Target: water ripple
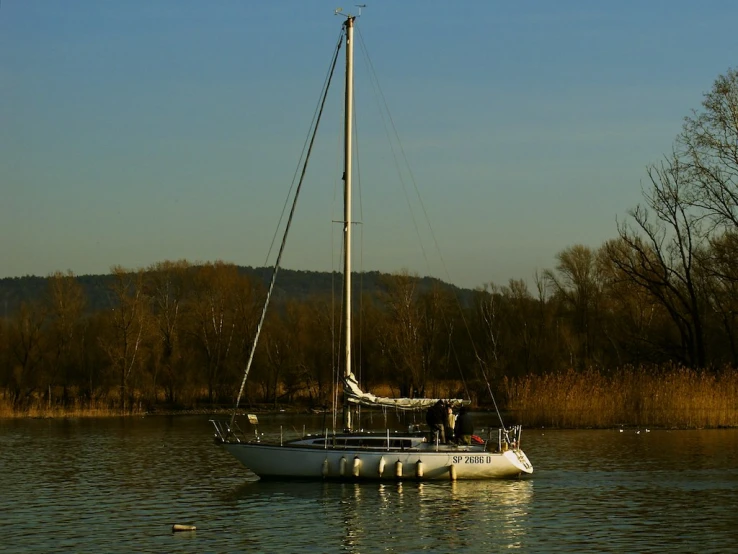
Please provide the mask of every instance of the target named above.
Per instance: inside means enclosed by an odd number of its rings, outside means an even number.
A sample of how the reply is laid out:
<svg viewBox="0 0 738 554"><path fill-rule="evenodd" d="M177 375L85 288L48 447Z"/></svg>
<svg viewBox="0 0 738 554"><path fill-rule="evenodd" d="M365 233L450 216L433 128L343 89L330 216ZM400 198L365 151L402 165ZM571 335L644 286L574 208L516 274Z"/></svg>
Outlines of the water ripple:
<svg viewBox="0 0 738 554"><path fill-rule="evenodd" d="M738 490L738 434L737 430L634 433L607 431L528 432L526 450L537 469L532 478L518 481L394 483L259 482L212 442L206 418L195 417L133 419L0 421L0 513L4 522L3 547L12 552L446 552L493 552L510 549L531 552L724 552L733 549L738 536L733 508ZM171 534L174 522L198 525L196 532Z"/></svg>

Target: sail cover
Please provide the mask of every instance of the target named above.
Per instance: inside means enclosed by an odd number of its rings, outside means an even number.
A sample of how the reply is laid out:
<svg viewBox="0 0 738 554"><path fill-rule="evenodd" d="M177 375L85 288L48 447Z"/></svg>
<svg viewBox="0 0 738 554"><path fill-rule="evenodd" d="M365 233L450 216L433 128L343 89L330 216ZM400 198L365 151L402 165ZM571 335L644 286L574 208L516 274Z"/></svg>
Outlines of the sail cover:
<svg viewBox="0 0 738 554"><path fill-rule="evenodd" d="M453 405L469 404L469 401L458 399L407 398L399 398L379 397L367 392L362 391L353 373L348 376L344 377L344 395L349 402L366 406L383 407L392 407L403 410L416 410L425 409L435 404L440 400Z"/></svg>

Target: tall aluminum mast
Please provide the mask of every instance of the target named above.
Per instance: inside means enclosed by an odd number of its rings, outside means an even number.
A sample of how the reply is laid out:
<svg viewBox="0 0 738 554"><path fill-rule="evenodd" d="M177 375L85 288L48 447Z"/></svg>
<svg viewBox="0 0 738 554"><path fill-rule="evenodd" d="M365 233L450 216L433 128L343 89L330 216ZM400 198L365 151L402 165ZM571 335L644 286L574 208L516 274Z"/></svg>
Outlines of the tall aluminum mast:
<svg viewBox="0 0 738 554"><path fill-rule="evenodd" d="M352 374L352 362L351 344L352 340L351 321L352 312L351 275L351 238L352 216L351 211L352 195L352 130L353 108L353 44L354 16L348 16L345 22L346 34L346 57L345 90L344 165L344 287L343 295L344 299L343 329L344 341L344 374L348 379ZM344 428L348 430L352 429L352 420L350 406L344 393Z"/></svg>

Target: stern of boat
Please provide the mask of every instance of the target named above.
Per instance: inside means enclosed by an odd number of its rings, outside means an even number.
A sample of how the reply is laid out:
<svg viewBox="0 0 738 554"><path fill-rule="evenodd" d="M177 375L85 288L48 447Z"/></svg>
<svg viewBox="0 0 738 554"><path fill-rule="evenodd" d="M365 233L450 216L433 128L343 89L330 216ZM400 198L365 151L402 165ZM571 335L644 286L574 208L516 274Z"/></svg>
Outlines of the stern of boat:
<svg viewBox="0 0 738 554"><path fill-rule="evenodd" d="M520 474L533 474L533 468L531 463L527 456L520 447L522 431L522 426L517 425L506 429L504 428L498 430L497 442L496 447L498 452L502 453L511 465L520 471ZM487 442L487 449L495 448L493 439L491 436Z"/></svg>
<svg viewBox="0 0 738 554"><path fill-rule="evenodd" d="M512 465L519 469L521 474L525 474L528 475L533 473L533 468L531 463L526 455L520 448L517 449L509 450L503 454Z"/></svg>

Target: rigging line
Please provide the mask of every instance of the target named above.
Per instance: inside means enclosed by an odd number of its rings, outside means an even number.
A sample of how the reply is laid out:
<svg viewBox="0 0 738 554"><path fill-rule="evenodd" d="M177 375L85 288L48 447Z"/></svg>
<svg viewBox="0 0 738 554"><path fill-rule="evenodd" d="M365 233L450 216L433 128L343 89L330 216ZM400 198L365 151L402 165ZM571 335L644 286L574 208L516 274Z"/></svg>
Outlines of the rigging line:
<svg viewBox="0 0 738 554"><path fill-rule="evenodd" d="M412 173L409 169L409 164L403 150L399 135L396 129L385 97L382 90L375 70L364 41L360 29L357 29L361 47L361 51L369 70L370 81L379 109L380 118L381 118L384 130L389 142L394 164L398 174L402 189L420 246L427 267L430 267L428 259L417 222L408 193L406 184L401 169L396 150L387 125L388 118L397 142L402 152L406 167L412 179Z"/></svg>
<svg viewBox="0 0 738 554"><path fill-rule="evenodd" d="M404 179L396 149L387 124L387 119L389 119L396 141L399 147L408 172L415 189L416 195L419 199L425 215L426 223L430 229L430 221L424 207L413 175L393 120L384 94L379 84L379 80L370 57L360 29L357 29L360 41L362 55L369 70L370 77L369 81L373 89L383 127L389 143L394 164L399 178L410 216L428 272L431 273L429 259L426 251L408 192L408 188ZM460 363L458 363L463 382L465 381ZM448 322L444 319L445 326L449 327ZM468 396L468 390L465 386L466 391Z"/></svg>
<svg viewBox="0 0 738 554"><path fill-rule="evenodd" d="M328 94L330 83L333 76L342 42L340 38L334 54L328 78L325 85L312 136L309 143L304 162L287 221L282 240L272 274L270 284L248 360L237 398L230 424L232 428L236 416L238 407L253 360L259 337L266 315L267 310L273 290L288 235L296 208L297 202L304 180L308 164Z"/></svg>
<svg viewBox="0 0 738 554"><path fill-rule="evenodd" d="M334 434L337 427L338 405L338 387L341 380L340 369L340 354L338 347L340 336L336 337L336 329L342 330L336 324L336 276L339 272L336 265L335 226L331 226L331 337L332 390L333 410L333 428ZM343 109L341 109L338 124L340 130L337 134L335 175L343 175L343 127ZM343 190L343 179L335 178L333 192L331 222L341 222L336 214L338 201L342 198ZM338 243L342 244L343 227L340 225L338 234L339 238ZM340 210L343 216L343 206L341 205ZM339 252L339 263L342 258ZM340 307L342 314L343 308L342 303Z"/></svg>
<svg viewBox="0 0 738 554"><path fill-rule="evenodd" d="M399 146L405 166L415 189L415 193L419 200L425 216L425 220L433 237L433 231L413 174L403 148L387 102L382 90L360 30L359 35L361 47L371 77L370 82L375 93L375 98L381 98L381 104L378 100L380 114L385 132L387 136L394 162L411 218L428 272L431 273L429 259L426 251L408 192L406 184L395 147L394 142ZM456 360L467 397L470 398L465 376L457 355ZM395 137L393 142L389 131L385 114L386 114ZM454 293L455 300L463 319L463 311L459 301ZM451 327L444 316L444 324L449 332ZM437 242L436 249L443 262Z"/></svg>
<svg viewBox="0 0 738 554"><path fill-rule="evenodd" d="M449 359L452 353L454 358L456 362L457 367L461 368L461 363L459 359L458 353L451 338L451 333L449 333ZM460 372L463 386L466 398L471 399L469 389L466 378L462 370Z"/></svg>
<svg viewBox="0 0 738 554"><path fill-rule="evenodd" d="M334 432L337 424L338 396L338 389L341 379L341 353L339 349L343 343L342 338L343 326L336 326L336 276L341 270L336 267L336 234L332 225L331 238L331 298L332 306L331 327L332 347L331 351L332 365L332 381L334 408L333 418ZM342 265L343 255L343 242L342 238L343 232L343 204L340 205L340 217L336 215L337 205L342 198L343 192L343 178L334 180L331 222L336 223L341 223L338 234L338 242L340 250L338 254L339 264ZM337 135L336 175L343 175L343 150L344 111L342 107L338 123L339 131ZM341 301L339 305L340 313L343 313L343 289L340 296ZM335 336L338 327L338 337Z"/></svg>
<svg viewBox="0 0 738 554"><path fill-rule="evenodd" d="M387 131L384 113L385 111L401 153L403 160L422 210L427 225L431 234L435 248L441 262L447 280L451 282L450 273L442 254L416 181L400 139L385 97L379 84L373 64L369 56L360 30L358 30L359 37L362 50L372 77L372 85L380 96L385 110L380 110L386 133ZM495 398L492 392L490 383L477 348L467 320L464 315L460 300L454 291L454 298L459 308L460 315L468 336L482 375L486 384L501 424L504 430L504 423ZM392 146L392 154L409 208L412 220L420 242L421 250L427 266L430 271L430 265L409 200L394 148Z"/></svg>
<svg viewBox="0 0 738 554"><path fill-rule="evenodd" d="M437 242L426 210L415 179L404 151L400 137L395 125L385 96L381 88L377 75L365 44L360 29L357 29L360 38L361 50L370 73L370 82L375 93L375 99L381 99L381 104L378 100L380 114L385 132L387 136L394 162L417 237L428 272L431 273L430 263L408 193L406 184L394 144L396 142L401 152L404 163L415 190L415 194L419 201L428 227L434 240L437 252L445 269L449 283L450 277ZM455 292L454 297L463 319L463 311ZM466 382L458 358L457 363L462 374L462 381ZM389 131L386 118L389 120L393 133ZM449 323L444 319L445 326L449 329ZM391 140L394 133L395 141ZM466 391L468 396L468 390L465 386Z"/></svg>
<svg viewBox="0 0 738 554"><path fill-rule="evenodd" d="M316 125L316 120L318 117L318 113L321 108L321 103L319 99L314 112L293 176L274 234L265 260L265 266L269 265L269 259L273 250L283 219L299 173L300 167L303 162L310 139L311 133ZM327 72L319 98L322 98L327 90L337 58L334 58ZM337 56L337 52L341 50L345 29L342 27L339 33L338 41L335 50L334 56Z"/></svg>
<svg viewBox="0 0 738 554"><path fill-rule="evenodd" d="M330 307L331 351L332 387L332 422L334 433L337 425L337 403L338 375L339 371L338 364L338 357L336 351L336 335L335 330L336 326L335 317L336 310L335 289L335 261L333 244L331 244L331 256L332 260L331 273L331 298ZM331 240L333 237L333 233L331 233Z"/></svg>

